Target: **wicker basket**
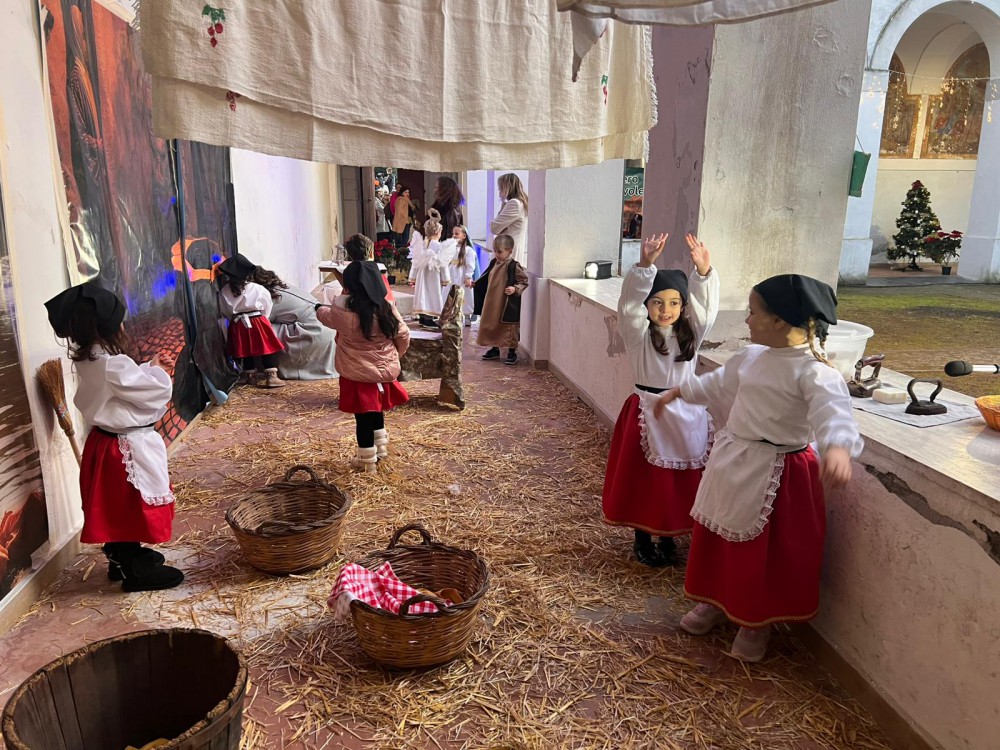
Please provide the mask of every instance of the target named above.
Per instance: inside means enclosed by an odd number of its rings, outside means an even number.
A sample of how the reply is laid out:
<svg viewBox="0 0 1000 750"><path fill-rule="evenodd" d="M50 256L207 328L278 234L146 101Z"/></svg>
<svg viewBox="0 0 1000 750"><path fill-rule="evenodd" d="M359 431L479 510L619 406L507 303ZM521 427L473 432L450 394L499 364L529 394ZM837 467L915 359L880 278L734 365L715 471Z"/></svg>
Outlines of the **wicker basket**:
<svg viewBox="0 0 1000 750"><path fill-rule="evenodd" d="M455 548L433 541L427 531L417 523L395 530L387 550L368 554L358 564L373 571L388 561L399 578L412 586L434 591L449 588L455 588L463 597L462 603L449 606L435 596L418 595L404 602L398 615L376 608L357 600L351 602L352 619L363 649L367 655L383 666L402 669L435 666L451 661L465 650L473 635L478 619L478 613L489 582L489 573L485 562L474 552ZM424 601L435 602L439 611L426 614L408 614L409 606ZM423 539L422 544L411 546L399 544L400 537L411 529L419 532Z"/></svg>
<svg viewBox="0 0 1000 750"><path fill-rule="evenodd" d="M975 402L988 426L995 430L1000 431L1000 395L994 395L977 398Z"/></svg>
<svg viewBox="0 0 1000 750"><path fill-rule="evenodd" d="M274 574L290 574L319 568L334 558L343 534L345 516L352 503L352 499L338 488L319 479L309 466L298 465L289 469L283 480L269 484L239 499L226 511L226 519L233 531L248 562L257 569ZM297 472L308 473L309 479L292 479Z"/></svg>

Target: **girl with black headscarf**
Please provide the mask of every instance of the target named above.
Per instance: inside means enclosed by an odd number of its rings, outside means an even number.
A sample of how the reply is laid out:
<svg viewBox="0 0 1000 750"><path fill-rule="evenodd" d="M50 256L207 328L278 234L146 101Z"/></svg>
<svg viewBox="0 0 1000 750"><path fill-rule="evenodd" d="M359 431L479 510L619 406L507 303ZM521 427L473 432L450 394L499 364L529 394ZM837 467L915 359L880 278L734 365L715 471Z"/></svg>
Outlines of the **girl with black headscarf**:
<svg viewBox="0 0 1000 750"><path fill-rule="evenodd" d="M835 487L850 481L852 460L863 448L844 377L826 361L822 346L829 325L837 323L835 293L827 284L805 276L787 274L770 278L754 287L750 295L747 322L752 344L734 355L722 367L698 379L692 379L661 396L660 405L674 404L679 395L687 403L713 405L730 415L725 429L717 436L692 512L695 521L685 580L685 595L700 603L681 620L681 627L693 635L706 634L727 618L741 626L731 648L732 656L755 663L764 657L773 623L807 621L817 613L825 527L824 485ZM818 443L820 459L809 445L814 439Z"/></svg>
<svg viewBox="0 0 1000 750"><path fill-rule="evenodd" d="M409 400L408 392L396 381L401 371L399 359L408 349L410 332L394 306L386 298L386 286L375 262L354 260L343 272L344 293L329 306L317 306L317 316L323 324L337 331L335 365L340 377L339 410L356 415L357 452L351 462L353 468L368 472L376 472L378 460L387 456L389 440L383 413ZM363 235L354 235L345 243L352 246L360 245L370 250L371 240Z"/></svg>
<svg viewBox="0 0 1000 750"><path fill-rule="evenodd" d="M101 544L108 561L108 579L122 582L122 591L133 592L173 588L185 580L182 571L164 564L164 555L141 545L170 541L175 507L164 441L152 426L165 415L174 388L169 371L175 365L170 355L158 354L148 363L138 364L128 355L129 343L122 326L126 309L121 299L93 282L72 287L45 303L50 323L58 336L70 341L70 353L79 381L74 401L90 428L82 455L80 482L84 522L80 538L83 543Z"/></svg>
<svg viewBox="0 0 1000 750"><path fill-rule="evenodd" d="M658 270L653 264L664 248L666 234L644 241L640 261L624 277L618 308L618 324L633 372L634 392L628 397L618 417L608 458L602 501L605 523L634 529L634 552L639 562L656 568L676 562L675 537L690 533L692 526L690 512L707 459L712 425L705 407L681 402L671 406L669 415L663 420L654 420L652 413L658 394L694 375L697 351L716 318L719 301L719 273L711 268L709 251L690 234L687 238L695 271L689 275L679 270Z"/></svg>

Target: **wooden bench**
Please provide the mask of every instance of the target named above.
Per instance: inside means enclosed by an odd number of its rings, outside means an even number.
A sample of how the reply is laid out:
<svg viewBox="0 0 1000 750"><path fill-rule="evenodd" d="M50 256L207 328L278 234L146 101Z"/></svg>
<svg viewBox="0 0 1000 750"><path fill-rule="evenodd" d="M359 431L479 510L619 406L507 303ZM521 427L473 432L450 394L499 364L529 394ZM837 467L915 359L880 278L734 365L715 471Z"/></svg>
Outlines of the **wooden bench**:
<svg viewBox="0 0 1000 750"><path fill-rule="evenodd" d="M462 308L464 297L464 288L452 284L439 318L440 331L431 331L424 329L411 329L410 347L401 359L401 374L398 381L404 382L439 378L441 382L438 397L439 403L455 406L463 410L465 405L463 387L461 379L463 324Z"/></svg>

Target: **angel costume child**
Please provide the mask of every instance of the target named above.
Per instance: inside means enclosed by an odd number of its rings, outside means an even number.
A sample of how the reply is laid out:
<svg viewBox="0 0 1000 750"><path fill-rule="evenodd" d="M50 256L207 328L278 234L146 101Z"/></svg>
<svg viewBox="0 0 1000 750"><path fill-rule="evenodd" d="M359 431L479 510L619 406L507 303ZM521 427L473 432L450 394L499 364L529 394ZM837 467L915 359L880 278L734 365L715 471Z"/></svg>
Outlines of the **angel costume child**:
<svg viewBox="0 0 1000 750"><path fill-rule="evenodd" d="M45 303L49 321L58 336L70 340L70 353L80 382L73 401L90 427L83 451L80 478L84 522L80 537L83 543L101 544L109 562L108 579L122 582L122 591L131 592L165 589L179 585L185 578L181 571L164 564L164 555L141 545L170 541L174 511L174 496L169 478L166 445L153 426L165 413L173 391L171 376L163 369L174 367L169 355L158 355L141 366L125 353L129 343L122 326L126 307L116 295L90 282L70 288Z"/></svg>
<svg viewBox="0 0 1000 750"><path fill-rule="evenodd" d="M440 315L445 299L444 289L450 284L447 268L447 263L443 263L440 256L441 246L439 240L442 232L440 222L432 216L437 213L431 208L431 216L424 224L425 237L415 230L410 245L411 266L409 280L414 287L413 313L418 315L420 323L427 326L436 326L436 320Z"/></svg>
<svg viewBox="0 0 1000 750"><path fill-rule="evenodd" d="M218 265L221 308L230 319L227 336L227 348L229 355L243 364L244 382L255 383L258 371L263 371L266 377L262 385L267 388L283 387L286 383L278 377L278 354L285 348L274 332L269 316L273 306L272 295L266 287L248 280L256 270L255 265L241 254L236 254Z"/></svg>
<svg viewBox="0 0 1000 750"><path fill-rule="evenodd" d="M693 525L690 513L708 455L713 424L704 406L674 401L661 421L652 418L657 396L694 375L698 349L717 317L720 286L719 273L711 267L708 249L690 234L687 238L694 267L690 276L679 270L658 270L653 264L664 248L665 234L645 240L640 261L625 274L618 306L618 322L633 373L634 391L625 401L615 427L608 459L602 499L605 524L634 528L634 552L639 562L655 568L676 562L674 537L689 534ZM655 546L651 536L661 537Z"/></svg>
<svg viewBox="0 0 1000 750"><path fill-rule="evenodd" d="M659 397L663 406L679 398L691 404L712 404L729 415L725 430L719 432L692 510L695 521L685 581L685 595L700 603L681 620L681 627L695 636L707 633L727 618L741 626L729 653L751 663L763 659L773 623L809 621L817 612L826 520L823 484L833 487L845 484L851 477L851 458L859 456L863 447L844 377L828 363L821 347L829 325L836 323L836 295L828 285L812 278L791 274L773 277L756 285L751 293L747 320L752 344L731 357L724 366L700 378L693 378ZM819 447L819 459L809 444L814 438Z"/></svg>

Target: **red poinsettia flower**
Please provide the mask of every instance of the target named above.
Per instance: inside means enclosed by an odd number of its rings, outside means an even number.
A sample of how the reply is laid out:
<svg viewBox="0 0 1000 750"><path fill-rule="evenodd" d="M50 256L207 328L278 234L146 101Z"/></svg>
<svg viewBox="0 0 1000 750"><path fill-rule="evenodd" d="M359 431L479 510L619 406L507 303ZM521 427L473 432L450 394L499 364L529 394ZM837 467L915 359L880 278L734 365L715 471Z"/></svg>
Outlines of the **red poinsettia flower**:
<svg viewBox="0 0 1000 750"><path fill-rule="evenodd" d="M956 230L952 232L951 231L951 236L954 237L962 237L963 233L957 230Z"/></svg>
<svg viewBox="0 0 1000 750"><path fill-rule="evenodd" d="M939 237L935 235L930 235L924 239L924 243L930 243L939 241Z"/></svg>

